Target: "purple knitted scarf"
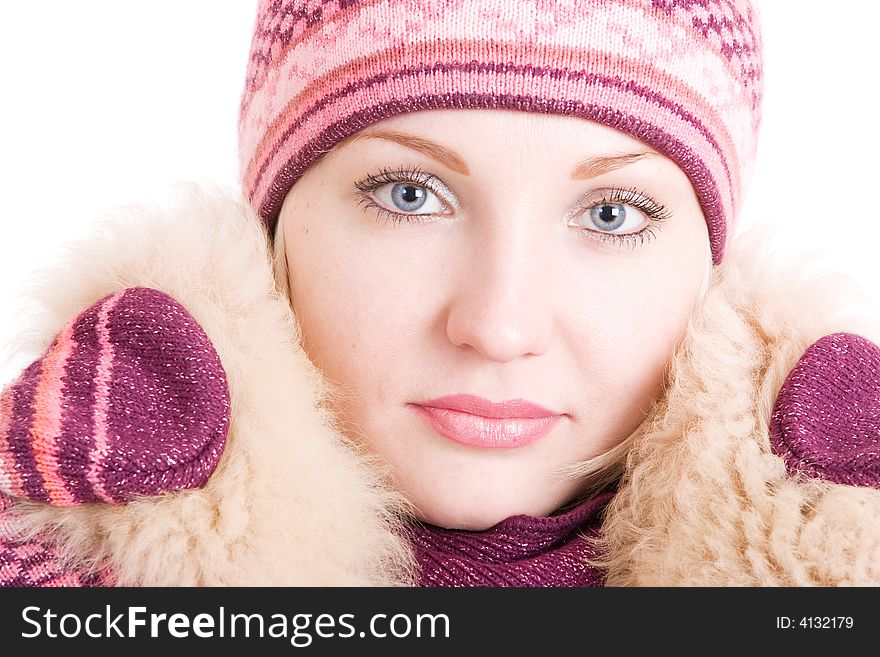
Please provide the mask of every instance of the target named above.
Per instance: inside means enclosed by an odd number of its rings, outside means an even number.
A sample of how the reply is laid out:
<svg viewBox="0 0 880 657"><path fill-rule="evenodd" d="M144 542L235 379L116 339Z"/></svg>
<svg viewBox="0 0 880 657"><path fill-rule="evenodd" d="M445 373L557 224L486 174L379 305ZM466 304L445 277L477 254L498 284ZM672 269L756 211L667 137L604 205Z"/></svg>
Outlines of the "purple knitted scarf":
<svg viewBox="0 0 880 657"><path fill-rule="evenodd" d="M59 561L51 537L17 537L15 529L15 499L74 507L87 503L123 504L137 498L201 487L208 481L223 451L230 420L230 396L222 363L207 335L184 307L160 290L129 288L110 294L70 321L40 358L0 394L0 586L76 586L114 583L116 577L109 570L88 577ZM835 332L810 344L781 386L770 419L770 445L793 476L818 478L846 486L880 486L880 347L859 335ZM516 515L482 532L452 531L426 525L412 526L412 541L420 565L422 586L603 586L606 573L586 562L598 554L597 540L605 507L614 494L611 490L547 518Z"/></svg>
<svg viewBox="0 0 880 657"><path fill-rule="evenodd" d="M599 533L603 510L615 493L611 490L588 500L565 512L547 517L513 516L486 530L480 531L450 530L426 524L414 524L412 539L416 555L421 568L420 585L428 587L502 587L507 586L530 587L580 587L603 586L604 574L600 569L585 563L586 559L598 556L595 541Z"/></svg>

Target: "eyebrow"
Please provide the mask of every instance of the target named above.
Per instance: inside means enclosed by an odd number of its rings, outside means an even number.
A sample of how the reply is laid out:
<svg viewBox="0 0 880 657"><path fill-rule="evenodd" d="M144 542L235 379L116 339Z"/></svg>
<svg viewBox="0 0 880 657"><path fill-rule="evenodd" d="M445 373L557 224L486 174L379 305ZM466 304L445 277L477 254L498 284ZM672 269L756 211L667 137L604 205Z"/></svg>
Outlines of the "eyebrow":
<svg viewBox="0 0 880 657"><path fill-rule="evenodd" d="M382 130L374 130L358 133L355 138L376 138L391 141L424 154L442 163L452 170L467 176L470 172L462 157L450 149L427 139L396 131Z"/></svg>
<svg viewBox="0 0 880 657"><path fill-rule="evenodd" d="M368 130L357 133L342 143L370 138L381 139L393 142L422 153L442 163L452 170L467 176L470 172L463 158L454 151L433 141L398 131L384 130ZM588 158L580 162L573 170L571 176L572 180L581 180L593 178L626 166L647 157L658 155L654 150L641 152Z"/></svg>
<svg viewBox="0 0 880 657"><path fill-rule="evenodd" d="M608 156L598 156L584 160L576 166L571 175L572 179L577 180L590 179L626 166L645 158L659 154L654 151L644 151L646 152L633 153Z"/></svg>

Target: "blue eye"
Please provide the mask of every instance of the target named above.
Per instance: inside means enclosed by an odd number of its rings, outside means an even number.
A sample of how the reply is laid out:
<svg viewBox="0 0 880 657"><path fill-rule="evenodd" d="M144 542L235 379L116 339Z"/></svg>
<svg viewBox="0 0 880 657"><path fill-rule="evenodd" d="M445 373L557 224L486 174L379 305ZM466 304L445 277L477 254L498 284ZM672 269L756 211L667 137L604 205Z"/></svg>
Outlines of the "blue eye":
<svg viewBox="0 0 880 657"><path fill-rule="evenodd" d="M397 224L404 220L420 222L433 221L438 216L450 216L456 206L454 194L441 180L432 174L425 173L421 169L401 167L397 170L383 169L380 173L368 176L363 180L356 182L355 186L361 197L358 203L366 209L373 208L381 218L392 221Z"/></svg>
<svg viewBox="0 0 880 657"><path fill-rule="evenodd" d="M591 191L581 199L578 213L569 219L568 225L577 229L580 236L597 241L601 244L635 246L646 242L653 238L661 223L671 218L671 213L668 209L637 189L610 188Z"/></svg>
<svg viewBox="0 0 880 657"><path fill-rule="evenodd" d="M623 228L622 232L630 232L645 223L644 216L640 210L630 205L618 203L602 203L591 208L585 213L589 218L592 228L606 232L618 232L619 229Z"/></svg>
<svg viewBox="0 0 880 657"><path fill-rule="evenodd" d="M424 204L427 199L427 194L425 189L411 184L404 184L398 183L393 186L391 190L391 198L396 207L404 211L411 212L415 212Z"/></svg>
<svg viewBox="0 0 880 657"><path fill-rule="evenodd" d="M391 184L385 184L372 191L375 199L386 206L389 210L406 213L435 214L444 212L445 206L429 188L409 181Z"/></svg>

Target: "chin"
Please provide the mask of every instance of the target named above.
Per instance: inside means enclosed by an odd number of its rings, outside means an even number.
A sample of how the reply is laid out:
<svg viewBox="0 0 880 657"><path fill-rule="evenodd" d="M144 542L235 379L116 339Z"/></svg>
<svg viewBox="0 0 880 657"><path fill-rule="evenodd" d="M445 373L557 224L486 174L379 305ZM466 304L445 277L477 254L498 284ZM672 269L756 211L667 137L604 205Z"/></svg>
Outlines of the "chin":
<svg viewBox="0 0 880 657"><path fill-rule="evenodd" d="M435 500L430 503L420 503L416 500L416 506L419 510L418 515L419 519L433 525L450 529L477 531L488 529L512 516L523 514L536 516L549 515L556 507L547 510L524 502L520 504L510 503L502 505L492 504L484 504L492 500L481 500L482 504L475 505L473 499L460 499L450 500Z"/></svg>

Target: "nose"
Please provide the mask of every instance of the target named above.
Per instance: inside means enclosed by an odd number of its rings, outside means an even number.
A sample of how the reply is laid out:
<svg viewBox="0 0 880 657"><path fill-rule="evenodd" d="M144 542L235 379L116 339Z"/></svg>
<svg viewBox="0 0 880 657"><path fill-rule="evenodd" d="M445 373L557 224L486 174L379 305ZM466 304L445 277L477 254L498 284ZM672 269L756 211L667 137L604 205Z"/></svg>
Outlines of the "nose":
<svg viewBox="0 0 880 657"><path fill-rule="evenodd" d="M493 222L493 226L473 235L473 240L457 262L458 276L453 277L457 284L451 295L446 318L446 330L449 341L456 346L473 350L487 360L505 362L524 356L536 356L545 353L550 347L554 328L553 294L554 262L550 240L540 238L534 230L510 228L510 222Z"/></svg>

